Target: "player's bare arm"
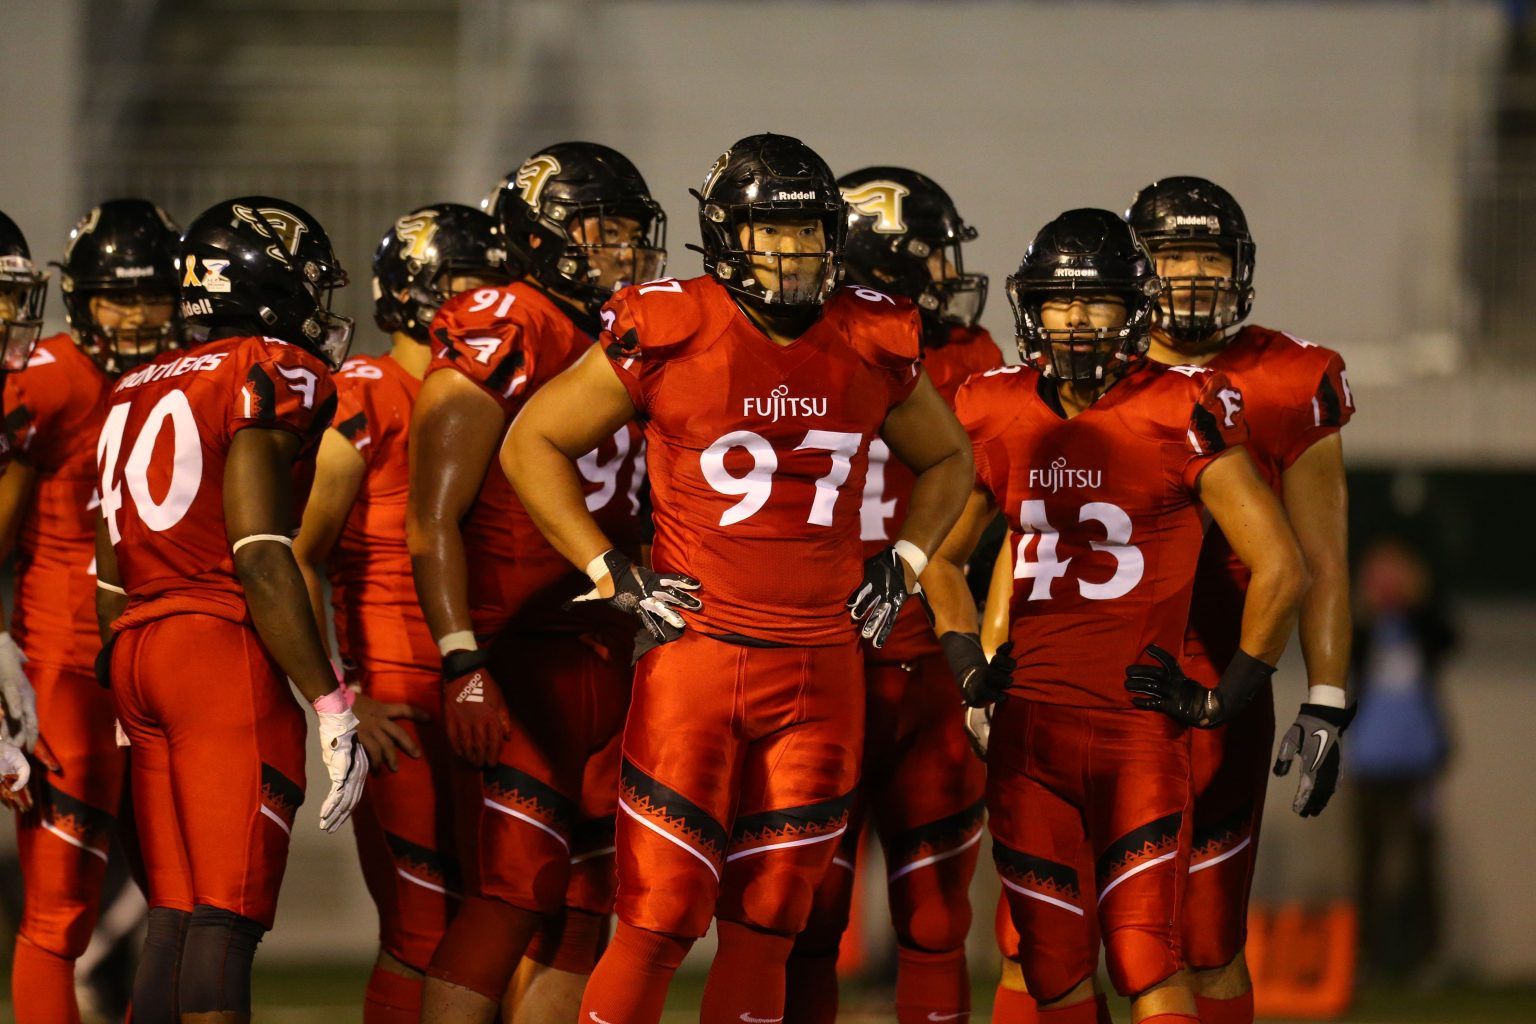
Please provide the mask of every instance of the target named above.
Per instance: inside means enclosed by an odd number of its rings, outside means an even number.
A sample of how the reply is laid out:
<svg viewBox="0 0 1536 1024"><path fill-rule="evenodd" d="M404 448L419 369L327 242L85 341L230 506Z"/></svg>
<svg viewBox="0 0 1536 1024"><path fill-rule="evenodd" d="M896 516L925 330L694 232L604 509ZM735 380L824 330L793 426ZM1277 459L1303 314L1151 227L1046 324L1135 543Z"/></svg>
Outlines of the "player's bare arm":
<svg viewBox="0 0 1536 1024"><path fill-rule="evenodd" d="M329 633L326 623L325 586L325 563L343 530L362 483L367 465L349 440L334 429L324 431L316 456L315 476L292 552L305 581L320 640L329 660ZM412 757L421 757L421 750L411 735L394 723L396 718L427 719L426 713L405 703L381 703L364 694L358 694L352 707L360 722L359 735L375 768L383 764L393 771L398 770L398 750Z"/></svg>
<svg viewBox="0 0 1536 1024"><path fill-rule="evenodd" d="M223 483L226 534L231 545L233 561L256 630L267 650L319 715L322 746L333 785L321 812L321 826L330 832L340 827L359 798L368 763L358 721L347 707L334 676L310 606L304 581L288 540L292 535L292 468L304 441L289 431L247 427L231 439Z"/></svg>
<svg viewBox="0 0 1536 1024"><path fill-rule="evenodd" d="M115 549L111 543L105 519L98 518L96 525L96 563L98 583L95 598L95 606L99 630L104 645L111 639L112 625L127 606L128 598L122 586Z"/></svg>
<svg viewBox="0 0 1536 1024"><path fill-rule="evenodd" d="M974 476L974 466L969 439L951 410L924 372L910 396L889 412L880 433L894 455L914 471L916 479L908 514L900 529L897 541L913 544L926 555L936 550L964 511ZM907 565L909 590L917 574Z"/></svg>
<svg viewBox="0 0 1536 1024"><path fill-rule="evenodd" d="M35 694L25 672L22 652L4 628L7 618L4 607L0 604L0 717L0 738L14 725L11 734L22 751L33 751L37 745L38 729ZM30 466L14 459L0 476L0 561L9 556L13 549L29 504L36 474Z"/></svg>
<svg viewBox="0 0 1536 1024"><path fill-rule="evenodd" d="M1301 547L1311 582L1300 607L1300 639L1310 685L1344 688L1350 659L1351 625L1348 547L1348 496L1340 434L1334 433L1316 442L1282 475L1284 508Z"/></svg>
<svg viewBox="0 0 1536 1024"><path fill-rule="evenodd" d="M965 566L997 511L992 494L984 488L972 486L961 515L930 560L922 578L922 584L935 620L935 631L960 688L963 701L972 708L983 708L1003 698L1013 667L1010 644L1005 640L990 658L983 652L980 635L980 615L966 580ZM984 746L978 745L978 753L984 754Z"/></svg>
<svg viewBox="0 0 1536 1024"><path fill-rule="evenodd" d="M407 536L417 593L433 637L441 642L447 636L473 630L468 602L467 566L460 524L475 501L502 432L503 417L494 400L469 379L455 372L438 372L426 378L413 412L408 449L410 460L410 491L407 518Z"/></svg>

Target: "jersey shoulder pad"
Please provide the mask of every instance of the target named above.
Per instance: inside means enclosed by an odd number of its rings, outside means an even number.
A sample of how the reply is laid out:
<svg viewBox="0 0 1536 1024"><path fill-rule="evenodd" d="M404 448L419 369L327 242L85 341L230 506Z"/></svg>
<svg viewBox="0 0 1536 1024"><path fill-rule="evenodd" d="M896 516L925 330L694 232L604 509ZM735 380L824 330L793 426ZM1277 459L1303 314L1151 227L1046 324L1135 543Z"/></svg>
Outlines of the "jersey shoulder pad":
<svg viewBox="0 0 1536 1024"><path fill-rule="evenodd" d="M1251 336L1245 361L1250 370L1242 378L1262 380L1273 391L1276 401L1296 411L1303 421L1310 419L1314 427L1337 428L1350 421L1355 407L1344 359L1334 350L1285 332L1254 326L1243 333Z"/></svg>
<svg viewBox="0 0 1536 1024"><path fill-rule="evenodd" d="M1017 414L1024 398L1038 386L1038 371L1026 365L1014 365L995 368L969 376L958 390L955 407L956 416L974 442L997 436Z"/></svg>
<svg viewBox="0 0 1536 1024"><path fill-rule="evenodd" d="M1154 368L1146 380L1145 393L1150 402L1144 407L1151 433L1171 435L1169 439L1185 443L1195 454L1210 455L1242 444L1248 439L1248 426L1244 413L1242 392L1225 372L1207 367L1174 365Z"/></svg>
<svg viewBox="0 0 1536 1024"><path fill-rule="evenodd" d="M226 365L240 374L235 413L231 423L231 433L245 426L258 426L288 430L314 440L330 424L337 406L336 388L328 368L317 356L300 347L276 338L241 338L231 352L233 358Z"/></svg>
<svg viewBox="0 0 1536 1024"><path fill-rule="evenodd" d="M721 334L735 312L734 305L718 284L707 276L685 280L665 278L626 287L615 294L603 307L601 342L611 359L640 359L654 364L684 356Z"/></svg>
<svg viewBox="0 0 1536 1024"><path fill-rule="evenodd" d="M449 366L503 399L515 390L514 379L525 375L529 361L528 338L538 336L550 312L548 299L525 283L517 282L504 286L473 289L453 296L439 308L429 331L434 346L428 374Z"/></svg>
<svg viewBox="0 0 1536 1024"><path fill-rule="evenodd" d="M837 317L851 345L867 362L882 369L897 370L906 369L920 358L921 328L917 309L910 300L860 286L844 286L835 293L829 313Z"/></svg>

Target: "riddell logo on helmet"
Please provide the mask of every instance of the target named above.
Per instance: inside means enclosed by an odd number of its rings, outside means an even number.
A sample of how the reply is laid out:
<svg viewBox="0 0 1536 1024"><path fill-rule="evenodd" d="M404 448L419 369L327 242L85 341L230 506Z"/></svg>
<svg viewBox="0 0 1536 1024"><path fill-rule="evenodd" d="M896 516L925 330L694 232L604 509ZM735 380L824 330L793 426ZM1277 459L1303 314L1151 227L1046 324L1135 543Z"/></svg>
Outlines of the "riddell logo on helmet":
<svg viewBox="0 0 1536 1024"><path fill-rule="evenodd" d="M1098 269L1088 268L1081 268L1059 267L1054 272L1054 276L1059 277L1073 277L1078 278L1099 277Z"/></svg>
<svg viewBox="0 0 1536 1024"><path fill-rule="evenodd" d="M1029 485L1030 489L1047 490L1054 494L1063 487L1083 489L1098 489L1102 481L1102 470L1075 469L1068 467L1065 457L1059 457L1047 468L1041 469L1033 468L1029 469Z"/></svg>
<svg viewBox="0 0 1536 1024"><path fill-rule="evenodd" d="M1220 220L1214 216L1200 215L1176 215L1172 219L1174 225L1178 227L1202 227L1214 231L1220 228Z"/></svg>
<svg viewBox="0 0 1536 1024"><path fill-rule="evenodd" d="M774 201L784 201L813 200L817 198L817 193L813 190L806 190L802 191L780 191L776 193L773 198Z"/></svg>
<svg viewBox="0 0 1536 1024"><path fill-rule="evenodd" d="M114 267L114 277L124 279L137 279L151 277L155 272L154 268L149 266L131 267L120 267Z"/></svg>
<svg viewBox="0 0 1536 1024"><path fill-rule="evenodd" d="M828 408L828 398L798 398L789 396L787 385L780 384L767 397L747 397L743 399L743 417L766 417L773 423L784 417L809 416L825 416Z"/></svg>

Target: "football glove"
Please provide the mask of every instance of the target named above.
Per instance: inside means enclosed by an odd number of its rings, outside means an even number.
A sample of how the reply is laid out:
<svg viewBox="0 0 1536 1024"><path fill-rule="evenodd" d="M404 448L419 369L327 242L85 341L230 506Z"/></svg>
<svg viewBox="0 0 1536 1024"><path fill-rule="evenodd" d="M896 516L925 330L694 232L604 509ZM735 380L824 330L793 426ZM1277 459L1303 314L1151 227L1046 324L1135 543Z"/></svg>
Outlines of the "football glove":
<svg viewBox="0 0 1536 1024"><path fill-rule="evenodd" d="M1341 764L1340 738L1354 717L1355 709L1303 703L1297 718L1283 737L1273 769L1277 777L1287 776L1297 753L1301 755L1301 766L1293 810L1302 817L1317 816L1324 810L1337 786Z"/></svg>
<svg viewBox="0 0 1536 1024"><path fill-rule="evenodd" d="M892 546L864 561L862 582L850 595L845 605L856 622L862 622L861 636L878 648L883 647L893 628L902 607L909 596L905 576L906 563Z"/></svg>
<svg viewBox="0 0 1536 1024"><path fill-rule="evenodd" d="M1183 725L1202 728L1214 728L1236 716L1272 677L1274 668L1238 649L1216 688L1207 688L1186 676L1174 657L1156 644L1150 644L1145 650L1158 664L1136 664L1126 668L1125 689L1138 696L1132 700L1136 707L1166 714Z"/></svg>
<svg viewBox="0 0 1536 1024"><path fill-rule="evenodd" d="M349 709L338 713L317 712L322 758L331 783L329 792L320 809L320 828L333 834L349 817L362 794L369 767L368 756L357 736L358 719Z"/></svg>
<svg viewBox="0 0 1536 1024"><path fill-rule="evenodd" d="M607 600L609 604L637 618L656 645L669 642L681 636L687 624L677 609L696 611L702 609L702 602L692 592L701 589L701 582L682 574L656 571L647 566L635 563L616 549L611 549L602 556L615 588L612 597L604 599L596 588L574 599L578 602Z"/></svg>
<svg viewBox="0 0 1536 1024"><path fill-rule="evenodd" d="M990 704L980 708L966 707L964 711L964 727L973 750L981 760L986 761L993 714L995 705Z"/></svg>
<svg viewBox="0 0 1536 1024"><path fill-rule="evenodd" d="M442 662L443 688L442 693L444 726L453 752L479 768L490 767L497 762L502 743L511 736L511 720L500 687L486 667L489 657L488 652L481 650L456 650L448 654Z"/></svg>
<svg viewBox="0 0 1536 1024"><path fill-rule="evenodd" d="M35 694L23 668L26 658L8 632L0 632L0 702L4 715L18 723L11 733L13 742L23 750L30 752L35 746L38 736L38 725Z"/></svg>
<svg viewBox="0 0 1536 1024"><path fill-rule="evenodd" d="M963 702L968 707L981 708L1005 699L1016 664L1011 654L1012 641L1000 645L989 661L981 646L978 634L948 631L939 638L941 647L951 670L960 688Z"/></svg>
<svg viewBox="0 0 1536 1024"><path fill-rule="evenodd" d="M31 797L28 789L31 773L30 763L24 751L4 736L0 734L0 803L24 812L31 809Z"/></svg>

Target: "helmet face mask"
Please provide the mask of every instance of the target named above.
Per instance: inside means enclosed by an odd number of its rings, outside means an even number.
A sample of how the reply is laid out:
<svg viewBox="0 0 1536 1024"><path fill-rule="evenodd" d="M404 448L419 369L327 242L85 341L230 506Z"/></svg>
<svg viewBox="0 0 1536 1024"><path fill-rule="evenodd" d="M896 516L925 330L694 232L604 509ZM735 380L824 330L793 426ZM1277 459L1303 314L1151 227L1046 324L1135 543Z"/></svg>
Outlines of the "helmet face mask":
<svg viewBox="0 0 1536 1024"><path fill-rule="evenodd" d="M988 290L987 275L965 272L963 246L977 237L977 230L964 222L949 195L932 179L908 168L879 166L845 174L838 183L848 207L847 269L850 281L911 299L921 312L925 345L940 345L948 340L950 329L974 327L983 311Z"/></svg>
<svg viewBox="0 0 1536 1024"><path fill-rule="evenodd" d="M666 216L655 201L643 203L565 203L551 201L549 213L565 225L565 245L553 264L564 289L573 293L573 297L594 298L603 301L627 285L656 279L663 273L666 261Z"/></svg>
<svg viewBox="0 0 1536 1024"><path fill-rule="evenodd" d="M698 201L705 271L741 299L763 309L813 310L823 304L843 278L847 229L846 205L824 160L798 139L765 133L740 140L715 161L701 189L690 192ZM803 248L798 239L792 252L775 243L786 227L801 233L819 224L821 239Z"/></svg>
<svg viewBox="0 0 1536 1024"><path fill-rule="evenodd" d="M1040 230L1016 272L1006 283L1015 318L1017 340L1021 357L1049 377L1089 386L1103 385L1144 359L1163 283L1153 271L1151 258L1125 224L1107 211L1088 209L1068 211ZM1059 303L1085 306L1086 323L1048 323L1062 319L1055 307L1048 316L1045 307Z"/></svg>
<svg viewBox="0 0 1536 1024"><path fill-rule="evenodd" d="M16 372L25 368L41 335L47 294L47 274L35 271L28 259L0 254L0 370Z"/></svg>
<svg viewBox="0 0 1536 1024"><path fill-rule="evenodd" d="M1214 339L1224 344L1249 314L1253 300L1256 251L1243 210L1226 190L1206 179L1186 176L1161 179L1138 192L1124 216L1164 269L1165 289L1159 304L1157 328L1178 346L1196 346ZM1226 274L1186 273L1200 260L1189 257L1218 252L1226 259Z"/></svg>

